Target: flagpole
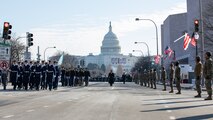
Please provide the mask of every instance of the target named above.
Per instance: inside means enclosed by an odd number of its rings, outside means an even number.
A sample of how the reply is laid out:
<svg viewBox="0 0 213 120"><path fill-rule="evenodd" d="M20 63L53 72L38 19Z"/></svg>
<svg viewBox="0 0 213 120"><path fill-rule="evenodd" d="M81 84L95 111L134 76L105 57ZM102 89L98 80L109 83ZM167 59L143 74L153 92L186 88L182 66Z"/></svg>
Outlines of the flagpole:
<svg viewBox="0 0 213 120"><path fill-rule="evenodd" d="M178 41L184 37L185 37L185 33L184 35L174 41L174 43Z"/></svg>

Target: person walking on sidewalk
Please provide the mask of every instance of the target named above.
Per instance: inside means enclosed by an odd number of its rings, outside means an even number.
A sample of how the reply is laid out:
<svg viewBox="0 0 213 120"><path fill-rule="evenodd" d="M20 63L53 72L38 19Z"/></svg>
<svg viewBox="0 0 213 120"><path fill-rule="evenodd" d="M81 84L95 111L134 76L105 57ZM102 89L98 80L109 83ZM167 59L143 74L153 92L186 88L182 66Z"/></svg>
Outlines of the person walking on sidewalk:
<svg viewBox="0 0 213 120"><path fill-rule="evenodd" d="M163 83L164 88L163 91L166 91L166 73L165 68L166 67L162 66L161 75L161 79Z"/></svg>
<svg viewBox="0 0 213 120"><path fill-rule="evenodd" d="M206 60L204 64L203 72L205 80L205 84L208 95L208 97L203 100L212 100L212 86L211 88L212 84L211 82L212 80L212 71L213 67L212 63L211 54L210 52L206 52L205 54L205 58Z"/></svg>
<svg viewBox="0 0 213 120"><path fill-rule="evenodd" d="M170 72L169 76L170 80L170 87L171 89L169 93L173 93L173 88L174 74L174 64L172 62L170 65Z"/></svg>
<svg viewBox="0 0 213 120"><path fill-rule="evenodd" d="M175 81L176 79L175 83L176 81L176 85L178 92L175 94L181 94L181 87L180 83L181 81L181 77L180 73L181 75L180 70L179 64L178 60L175 64Z"/></svg>
<svg viewBox="0 0 213 120"><path fill-rule="evenodd" d="M195 80L196 88L198 95L194 96L196 98L201 98L201 90L202 92L201 87L201 81L202 69L202 65L201 60L199 56L197 56L195 62L196 60L195 70L194 70L196 81Z"/></svg>

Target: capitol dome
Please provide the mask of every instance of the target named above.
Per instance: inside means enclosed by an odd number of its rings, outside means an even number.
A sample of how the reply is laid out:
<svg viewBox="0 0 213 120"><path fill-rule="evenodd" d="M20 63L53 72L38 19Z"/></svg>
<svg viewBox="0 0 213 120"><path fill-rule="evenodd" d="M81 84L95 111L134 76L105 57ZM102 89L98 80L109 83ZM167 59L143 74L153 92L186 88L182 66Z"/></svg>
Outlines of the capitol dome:
<svg viewBox="0 0 213 120"><path fill-rule="evenodd" d="M119 42L117 37L116 34L115 35L112 31L111 21L109 27L109 32L105 35L103 41L102 40L101 53L103 55L116 55L120 54L121 48L119 45Z"/></svg>

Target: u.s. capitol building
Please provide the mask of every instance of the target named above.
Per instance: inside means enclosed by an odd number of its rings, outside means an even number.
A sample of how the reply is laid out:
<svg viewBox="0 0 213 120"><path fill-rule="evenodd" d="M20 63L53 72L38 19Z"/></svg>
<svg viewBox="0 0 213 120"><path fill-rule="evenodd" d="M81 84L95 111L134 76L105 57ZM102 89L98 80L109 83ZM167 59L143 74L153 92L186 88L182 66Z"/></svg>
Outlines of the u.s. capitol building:
<svg viewBox="0 0 213 120"><path fill-rule="evenodd" d="M100 67L104 65L106 68L111 69L115 72L117 71L118 67L122 68L123 71L127 73L129 73L137 60L138 60L138 57L131 55L133 54L125 55L121 54L121 48L119 44L119 41L116 35L112 31L111 21L109 27L109 32L105 35L103 41L102 40L101 53L98 55L94 55L91 53L87 56L84 57L85 65L86 66L88 66L89 63L97 64Z"/></svg>

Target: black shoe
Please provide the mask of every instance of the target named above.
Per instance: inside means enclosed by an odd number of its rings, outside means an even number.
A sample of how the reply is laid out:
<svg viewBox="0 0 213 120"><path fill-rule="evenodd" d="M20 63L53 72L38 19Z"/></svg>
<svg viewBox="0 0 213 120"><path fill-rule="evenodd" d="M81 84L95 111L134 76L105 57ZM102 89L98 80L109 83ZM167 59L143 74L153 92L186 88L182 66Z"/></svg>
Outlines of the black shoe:
<svg viewBox="0 0 213 120"><path fill-rule="evenodd" d="M173 93L173 91L168 92L171 93Z"/></svg>
<svg viewBox="0 0 213 120"><path fill-rule="evenodd" d="M203 100L212 100L212 97L208 97Z"/></svg>
<svg viewBox="0 0 213 120"><path fill-rule="evenodd" d="M164 91L166 91L166 89L161 90Z"/></svg>
<svg viewBox="0 0 213 120"><path fill-rule="evenodd" d="M176 94L181 94L181 92L177 92Z"/></svg>
<svg viewBox="0 0 213 120"><path fill-rule="evenodd" d="M195 96L193 97L195 98L201 98L201 95L199 94Z"/></svg>

